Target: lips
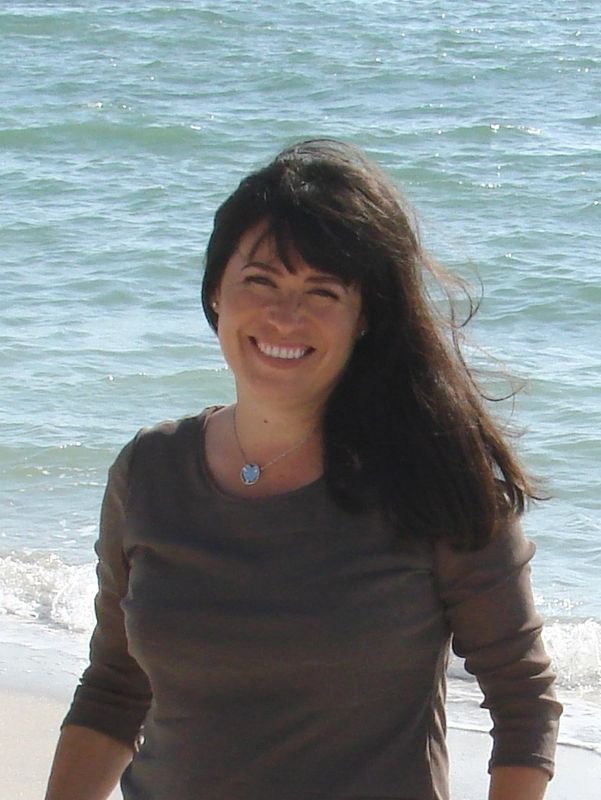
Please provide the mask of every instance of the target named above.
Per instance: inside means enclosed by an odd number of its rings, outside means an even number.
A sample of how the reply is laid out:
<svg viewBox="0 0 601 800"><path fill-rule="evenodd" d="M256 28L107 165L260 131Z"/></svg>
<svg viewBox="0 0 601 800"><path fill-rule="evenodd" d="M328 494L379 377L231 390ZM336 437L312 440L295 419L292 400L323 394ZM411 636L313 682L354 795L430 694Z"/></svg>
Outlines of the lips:
<svg viewBox="0 0 601 800"><path fill-rule="evenodd" d="M310 347L301 345L277 345L255 339L252 340L261 353L270 357L286 360L298 360L302 358L314 349Z"/></svg>

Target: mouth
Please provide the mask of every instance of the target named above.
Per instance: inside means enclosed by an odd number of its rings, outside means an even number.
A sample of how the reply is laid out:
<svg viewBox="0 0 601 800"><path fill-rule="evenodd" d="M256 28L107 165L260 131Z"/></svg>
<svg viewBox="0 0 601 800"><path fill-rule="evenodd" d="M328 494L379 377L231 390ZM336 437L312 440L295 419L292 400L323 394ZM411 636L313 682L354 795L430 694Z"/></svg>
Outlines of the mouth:
<svg viewBox="0 0 601 800"><path fill-rule="evenodd" d="M314 348L303 345L277 345L255 339L254 337L250 337L252 342L262 354L272 358L290 361L297 361L303 358L313 352Z"/></svg>

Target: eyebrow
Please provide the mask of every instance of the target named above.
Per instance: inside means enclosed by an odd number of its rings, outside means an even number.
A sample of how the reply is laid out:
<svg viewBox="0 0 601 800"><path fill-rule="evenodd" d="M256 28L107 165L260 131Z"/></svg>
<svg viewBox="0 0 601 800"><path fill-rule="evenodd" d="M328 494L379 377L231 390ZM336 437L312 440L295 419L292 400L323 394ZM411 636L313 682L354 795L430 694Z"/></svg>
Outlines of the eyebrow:
<svg viewBox="0 0 601 800"><path fill-rule="evenodd" d="M276 267L267 263L255 260L250 260L242 266L241 270L244 270L250 267L257 267L265 270L274 274L277 274L281 271Z"/></svg>
<svg viewBox="0 0 601 800"><path fill-rule="evenodd" d="M346 291L348 291L348 286L339 278L329 273L317 273L306 278L306 282L317 284L322 284L333 283L339 286ZM262 269L272 274L277 275L281 273L281 269L270 264L256 260L250 260L242 266L241 271L251 267Z"/></svg>

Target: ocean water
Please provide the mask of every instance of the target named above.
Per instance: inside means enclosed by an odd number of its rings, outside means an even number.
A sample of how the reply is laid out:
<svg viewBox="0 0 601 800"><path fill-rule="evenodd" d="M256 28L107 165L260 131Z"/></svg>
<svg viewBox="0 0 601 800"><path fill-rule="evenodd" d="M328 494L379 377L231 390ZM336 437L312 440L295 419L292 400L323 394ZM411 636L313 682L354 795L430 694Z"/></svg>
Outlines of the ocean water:
<svg viewBox="0 0 601 800"><path fill-rule="evenodd" d="M0 254L0 677L10 669L2 646L29 647L46 673L66 662L74 678L84 663L95 585L92 547L107 468L118 450L140 426L232 399L233 383L199 307L202 256L216 206L247 172L296 139L322 135L340 137L364 148L396 179L418 210L424 242L444 263L482 283L484 296L467 351L475 366L491 370L487 385L500 392L499 363L525 385L514 404L500 404L498 413L524 432L518 447L529 468L546 479L553 498L528 514L525 528L539 548L532 573L538 606L547 619L546 641L555 663L566 711L561 738L601 750L601 266L601 20L595 3L542 0L516 11L508 3L467 0L253 2L6 1L0 9ZM488 727L475 688L456 662L451 669L450 722L458 727Z"/></svg>

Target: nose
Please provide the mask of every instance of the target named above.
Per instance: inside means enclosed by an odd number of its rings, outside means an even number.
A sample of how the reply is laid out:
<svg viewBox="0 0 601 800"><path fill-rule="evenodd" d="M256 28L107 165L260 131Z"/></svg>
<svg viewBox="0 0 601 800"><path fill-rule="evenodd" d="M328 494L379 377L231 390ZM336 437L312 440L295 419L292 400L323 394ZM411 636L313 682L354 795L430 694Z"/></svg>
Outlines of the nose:
<svg viewBox="0 0 601 800"><path fill-rule="evenodd" d="M292 330L297 327L302 320L304 313L304 307L302 293L292 291L281 294L274 302L270 304L267 310L268 321L282 332Z"/></svg>

